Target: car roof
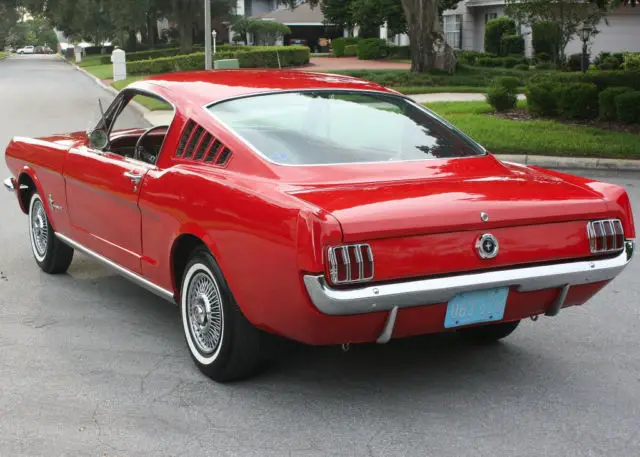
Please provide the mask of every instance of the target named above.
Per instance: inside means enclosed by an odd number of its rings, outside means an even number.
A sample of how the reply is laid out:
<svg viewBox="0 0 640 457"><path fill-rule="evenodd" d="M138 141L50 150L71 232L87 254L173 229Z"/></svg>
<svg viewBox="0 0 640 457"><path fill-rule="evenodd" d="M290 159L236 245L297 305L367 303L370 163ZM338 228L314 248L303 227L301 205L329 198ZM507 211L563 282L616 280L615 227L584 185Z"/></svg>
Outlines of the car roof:
<svg viewBox="0 0 640 457"><path fill-rule="evenodd" d="M342 75L296 70L252 69L233 69L229 70L221 70L178 72L152 76L131 84L130 88L146 89L152 92L159 92L173 103L179 106L184 103L190 104L194 103L200 106L230 98L260 93L296 90L329 89L372 91L399 94L397 92L366 80Z"/></svg>

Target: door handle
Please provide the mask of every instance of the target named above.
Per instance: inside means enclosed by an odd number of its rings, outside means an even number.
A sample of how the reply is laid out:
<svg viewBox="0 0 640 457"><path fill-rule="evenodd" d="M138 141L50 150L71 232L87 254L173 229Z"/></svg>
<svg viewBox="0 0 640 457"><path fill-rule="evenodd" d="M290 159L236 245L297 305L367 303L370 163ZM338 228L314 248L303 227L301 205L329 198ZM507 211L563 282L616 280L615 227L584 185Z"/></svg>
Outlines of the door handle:
<svg viewBox="0 0 640 457"><path fill-rule="evenodd" d="M142 175L132 172L126 172L125 171L124 176L129 178L135 185L139 184L140 180L142 179Z"/></svg>

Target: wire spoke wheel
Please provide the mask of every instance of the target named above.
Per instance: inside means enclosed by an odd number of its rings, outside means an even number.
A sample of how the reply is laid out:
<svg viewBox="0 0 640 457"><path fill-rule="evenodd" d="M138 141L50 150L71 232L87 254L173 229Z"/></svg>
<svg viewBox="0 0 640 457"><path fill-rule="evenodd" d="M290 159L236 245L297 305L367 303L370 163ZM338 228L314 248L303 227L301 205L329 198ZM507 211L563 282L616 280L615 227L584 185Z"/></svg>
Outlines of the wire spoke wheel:
<svg viewBox="0 0 640 457"><path fill-rule="evenodd" d="M223 323L221 297L217 283L206 271L200 270L192 277L187 290L187 316L189 329L196 348L203 356L210 356L216 352L221 342Z"/></svg>
<svg viewBox="0 0 640 457"><path fill-rule="evenodd" d="M44 258L47 252L48 242L48 231L49 227L46 213L42 201L38 199L33 202L32 209L30 216L30 225L32 240L32 245L36 255L39 258Z"/></svg>

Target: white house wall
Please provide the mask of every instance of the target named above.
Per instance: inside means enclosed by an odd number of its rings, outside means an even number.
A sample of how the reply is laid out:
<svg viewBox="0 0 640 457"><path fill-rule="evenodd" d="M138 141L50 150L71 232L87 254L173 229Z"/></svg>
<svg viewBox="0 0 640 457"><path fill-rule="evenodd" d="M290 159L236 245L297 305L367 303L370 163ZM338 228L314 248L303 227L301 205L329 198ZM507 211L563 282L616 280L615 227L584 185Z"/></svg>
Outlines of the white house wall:
<svg viewBox="0 0 640 457"><path fill-rule="evenodd" d="M598 27L599 33L595 36L591 42L590 51L591 59L595 58L600 52L640 52L640 8L623 7L619 9L614 13L609 14L607 18L609 25L606 25L603 21ZM582 42L577 36L568 45L565 51L567 55L582 53Z"/></svg>

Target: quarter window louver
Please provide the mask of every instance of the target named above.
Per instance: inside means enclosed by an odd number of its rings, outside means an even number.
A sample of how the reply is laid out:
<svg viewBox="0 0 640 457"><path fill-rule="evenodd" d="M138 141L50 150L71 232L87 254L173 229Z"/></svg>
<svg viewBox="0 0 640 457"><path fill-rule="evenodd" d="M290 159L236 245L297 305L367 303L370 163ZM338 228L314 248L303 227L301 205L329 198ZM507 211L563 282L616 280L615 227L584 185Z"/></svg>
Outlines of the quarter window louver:
<svg viewBox="0 0 640 457"><path fill-rule="evenodd" d="M219 157L218 158L215 163L218 165L224 165L229 159L231 155L231 151L227 148L225 147L221 152Z"/></svg>
<svg viewBox="0 0 640 457"><path fill-rule="evenodd" d="M205 162L212 162L215 157L221 146L221 142L216 139L210 149L205 160Z"/></svg>
<svg viewBox="0 0 640 457"><path fill-rule="evenodd" d="M180 157L183 155L187 142L190 137L195 125L194 121L189 121L179 142L178 147L176 151L176 157Z"/></svg>
<svg viewBox="0 0 640 457"><path fill-rule="evenodd" d="M204 130L202 127L198 126L195 132L192 136L191 140L189 140L184 157L187 158L191 158L195 149L195 148L199 141L202 134L203 134Z"/></svg>
<svg viewBox="0 0 640 457"><path fill-rule="evenodd" d="M197 150L194 159L198 161L202 159L205 153L210 145L212 141L212 137L210 134L206 133Z"/></svg>

